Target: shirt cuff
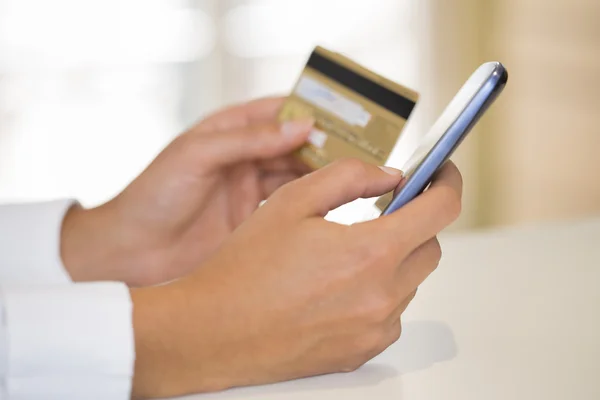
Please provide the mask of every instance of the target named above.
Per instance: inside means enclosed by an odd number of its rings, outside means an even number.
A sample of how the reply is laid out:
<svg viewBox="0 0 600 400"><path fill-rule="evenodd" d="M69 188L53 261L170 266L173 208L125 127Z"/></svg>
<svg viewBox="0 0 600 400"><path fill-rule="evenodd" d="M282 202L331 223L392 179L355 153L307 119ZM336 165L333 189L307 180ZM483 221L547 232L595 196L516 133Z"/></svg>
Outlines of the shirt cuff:
<svg viewBox="0 0 600 400"><path fill-rule="evenodd" d="M12 268L0 268L0 281L4 285L66 284L72 281L63 264L60 253L60 245L62 222L66 213L76 201L70 200L59 200L51 202L9 205L0 205L0 243L2 250L0 254L0 265L8 265Z"/></svg>
<svg viewBox="0 0 600 400"><path fill-rule="evenodd" d="M119 399L128 400L130 396L135 356L134 336L132 322L132 305L128 289L123 283L104 282L44 287L3 288L5 334L6 346L8 350L7 371L4 376L9 399Z"/></svg>

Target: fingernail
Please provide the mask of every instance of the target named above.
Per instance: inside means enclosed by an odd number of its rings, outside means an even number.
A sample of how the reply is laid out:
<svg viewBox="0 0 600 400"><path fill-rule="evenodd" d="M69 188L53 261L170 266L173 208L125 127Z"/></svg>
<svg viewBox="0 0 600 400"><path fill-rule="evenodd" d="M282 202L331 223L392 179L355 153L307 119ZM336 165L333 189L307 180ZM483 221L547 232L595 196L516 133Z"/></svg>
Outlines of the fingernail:
<svg viewBox="0 0 600 400"><path fill-rule="evenodd" d="M403 173L402 171L391 167L383 166L379 166L380 169L388 174L393 175L403 175Z"/></svg>
<svg viewBox="0 0 600 400"><path fill-rule="evenodd" d="M282 124L281 131L282 135L286 137L293 137L298 135L303 134L310 130L314 125L315 121L314 118L307 118L303 119L285 122L286 123Z"/></svg>

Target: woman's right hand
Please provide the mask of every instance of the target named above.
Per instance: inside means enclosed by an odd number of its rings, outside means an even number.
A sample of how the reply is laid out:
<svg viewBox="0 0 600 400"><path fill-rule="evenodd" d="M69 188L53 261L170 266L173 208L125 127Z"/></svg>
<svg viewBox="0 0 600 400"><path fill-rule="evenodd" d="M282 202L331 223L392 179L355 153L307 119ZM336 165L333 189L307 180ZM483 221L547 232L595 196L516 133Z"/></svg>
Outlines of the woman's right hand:
<svg viewBox="0 0 600 400"><path fill-rule="evenodd" d="M322 217L330 210L361 197L374 197L392 190L402 180L399 171L383 169L355 160L344 160L307 175L282 187L253 215L235 231L208 263L187 278L164 286L132 290L136 344L136 358L133 394L144 397L164 397L280 381L320 374L354 370L395 342L401 335L401 316L421 282L437 267L441 254L436 235L459 216L461 204L462 181L459 171L452 163L447 163L428 190L392 215L349 226L328 222Z"/></svg>

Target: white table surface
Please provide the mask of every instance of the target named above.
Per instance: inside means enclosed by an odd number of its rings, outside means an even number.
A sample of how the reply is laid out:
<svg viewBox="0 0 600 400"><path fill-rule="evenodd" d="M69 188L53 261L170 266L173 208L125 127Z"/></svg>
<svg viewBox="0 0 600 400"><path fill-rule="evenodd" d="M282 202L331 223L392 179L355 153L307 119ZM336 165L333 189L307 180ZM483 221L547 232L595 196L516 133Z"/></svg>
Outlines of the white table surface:
<svg viewBox="0 0 600 400"><path fill-rule="evenodd" d="M364 367L353 373L324 376L265 386L236 389L220 393L186 397L185 400L299 400L351 400L356 399L393 400L527 400L600 399L600 219L590 221L566 222L537 227L444 236L441 241L445 253L440 267L421 288L416 299L405 314L403 335L399 342Z"/></svg>

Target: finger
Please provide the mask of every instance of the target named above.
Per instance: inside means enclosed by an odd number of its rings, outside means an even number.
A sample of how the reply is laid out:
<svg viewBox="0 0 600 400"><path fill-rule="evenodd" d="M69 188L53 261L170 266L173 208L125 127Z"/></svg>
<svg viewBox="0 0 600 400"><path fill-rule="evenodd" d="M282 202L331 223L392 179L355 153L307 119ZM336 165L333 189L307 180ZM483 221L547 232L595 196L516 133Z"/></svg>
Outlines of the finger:
<svg viewBox="0 0 600 400"><path fill-rule="evenodd" d="M284 97L271 97L251 101L246 103L231 106L223 110L217 112L204 119L196 128L202 132L211 131L219 131L240 128L254 123L265 122L276 119L278 113L282 106L285 99Z"/></svg>
<svg viewBox="0 0 600 400"><path fill-rule="evenodd" d="M272 195L274 192L282 186L292 181L301 177L301 175L294 173L275 173L273 174L269 174L262 177L261 182L262 191L263 195L263 199L265 199Z"/></svg>
<svg viewBox="0 0 600 400"><path fill-rule="evenodd" d="M406 310L415 297L417 292L417 289L416 289L410 293L400 304L394 311L391 315L391 322L393 323L399 320L401 316Z"/></svg>
<svg viewBox="0 0 600 400"><path fill-rule="evenodd" d="M249 163L242 163L231 169L227 178L231 182L236 182L231 187L233 192L229 199L229 205L231 222L236 227L246 220L258 207L263 198L259 186L258 177Z"/></svg>
<svg viewBox="0 0 600 400"><path fill-rule="evenodd" d="M357 225L356 233L365 237L369 237L377 241L388 241L390 248L412 251L425 242L438 234L442 230L458 218L461 209L462 181L461 174L453 163L448 162L436 175L430 188L403 207L392 214L370 221L364 222ZM402 242L405 246L398 246L398 241Z"/></svg>
<svg viewBox="0 0 600 400"><path fill-rule="evenodd" d="M401 317L399 316L394 322L391 327L389 331L389 333L388 340L390 344L391 345L397 342L400 338L402 334L402 326Z"/></svg>
<svg viewBox="0 0 600 400"><path fill-rule="evenodd" d="M246 161L263 160L282 156L291 152L305 143L314 123L312 119L281 123L274 123L253 125L222 132L218 132L208 135L195 135L189 142L190 150L198 157L198 161L203 163L210 167L220 167Z"/></svg>
<svg viewBox="0 0 600 400"><path fill-rule="evenodd" d="M293 157L285 156L275 158L266 160L262 160L257 164L260 170L266 173L277 172L289 171L291 169L290 160Z"/></svg>
<svg viewBox="0 0 600 400"><path fill-rule="evenodd" d="M259 169L264 173L283 172L294 172L298 174L303 175L314 171L307 165L298 157L294 155L286 155L279 157L265 160L261 160L258 164Z"/></svg>
<svg viewBox="0 0 600 400"><path fill-rule="evenodd" d="M382 339L380 344L371 351L365 355L365 360L370 360L374 358L383 352L389 347L400 339L402 332L402 326L400 318L398 318L384 331Z"/></svg>
<svg viewBox="0 0 600 400"><path fill-rule="evenodd" d="M272 201L276 201L275 197L285 202L294 203L297 216L310 216L319 215L324 216L329 211L358 198L365 198L377 196L390 191L398 184L402 176L400 171L387 167L378 167L361 161L357 159L348 159L338 161L301 178L283 187L279 194L275 195Z"/></svg>
<svg viewBox="0 0 600 400"><path fill-rule="evenodd" d="M396 277L397 286L400 290L399 295L401 299L408 293L416 290L437 267L441 259L442 254L439 242L436 238L432 238L420 246L409 255L402 263L397 270Z"/></svg>
<svg viewBox="0 0 600 400"><path fill-rule="evenodd" d="M393 193L394 198L395 197L405 185L407 181L407 179L408 178L404 177L397 187L395 189Z"/></svg>

